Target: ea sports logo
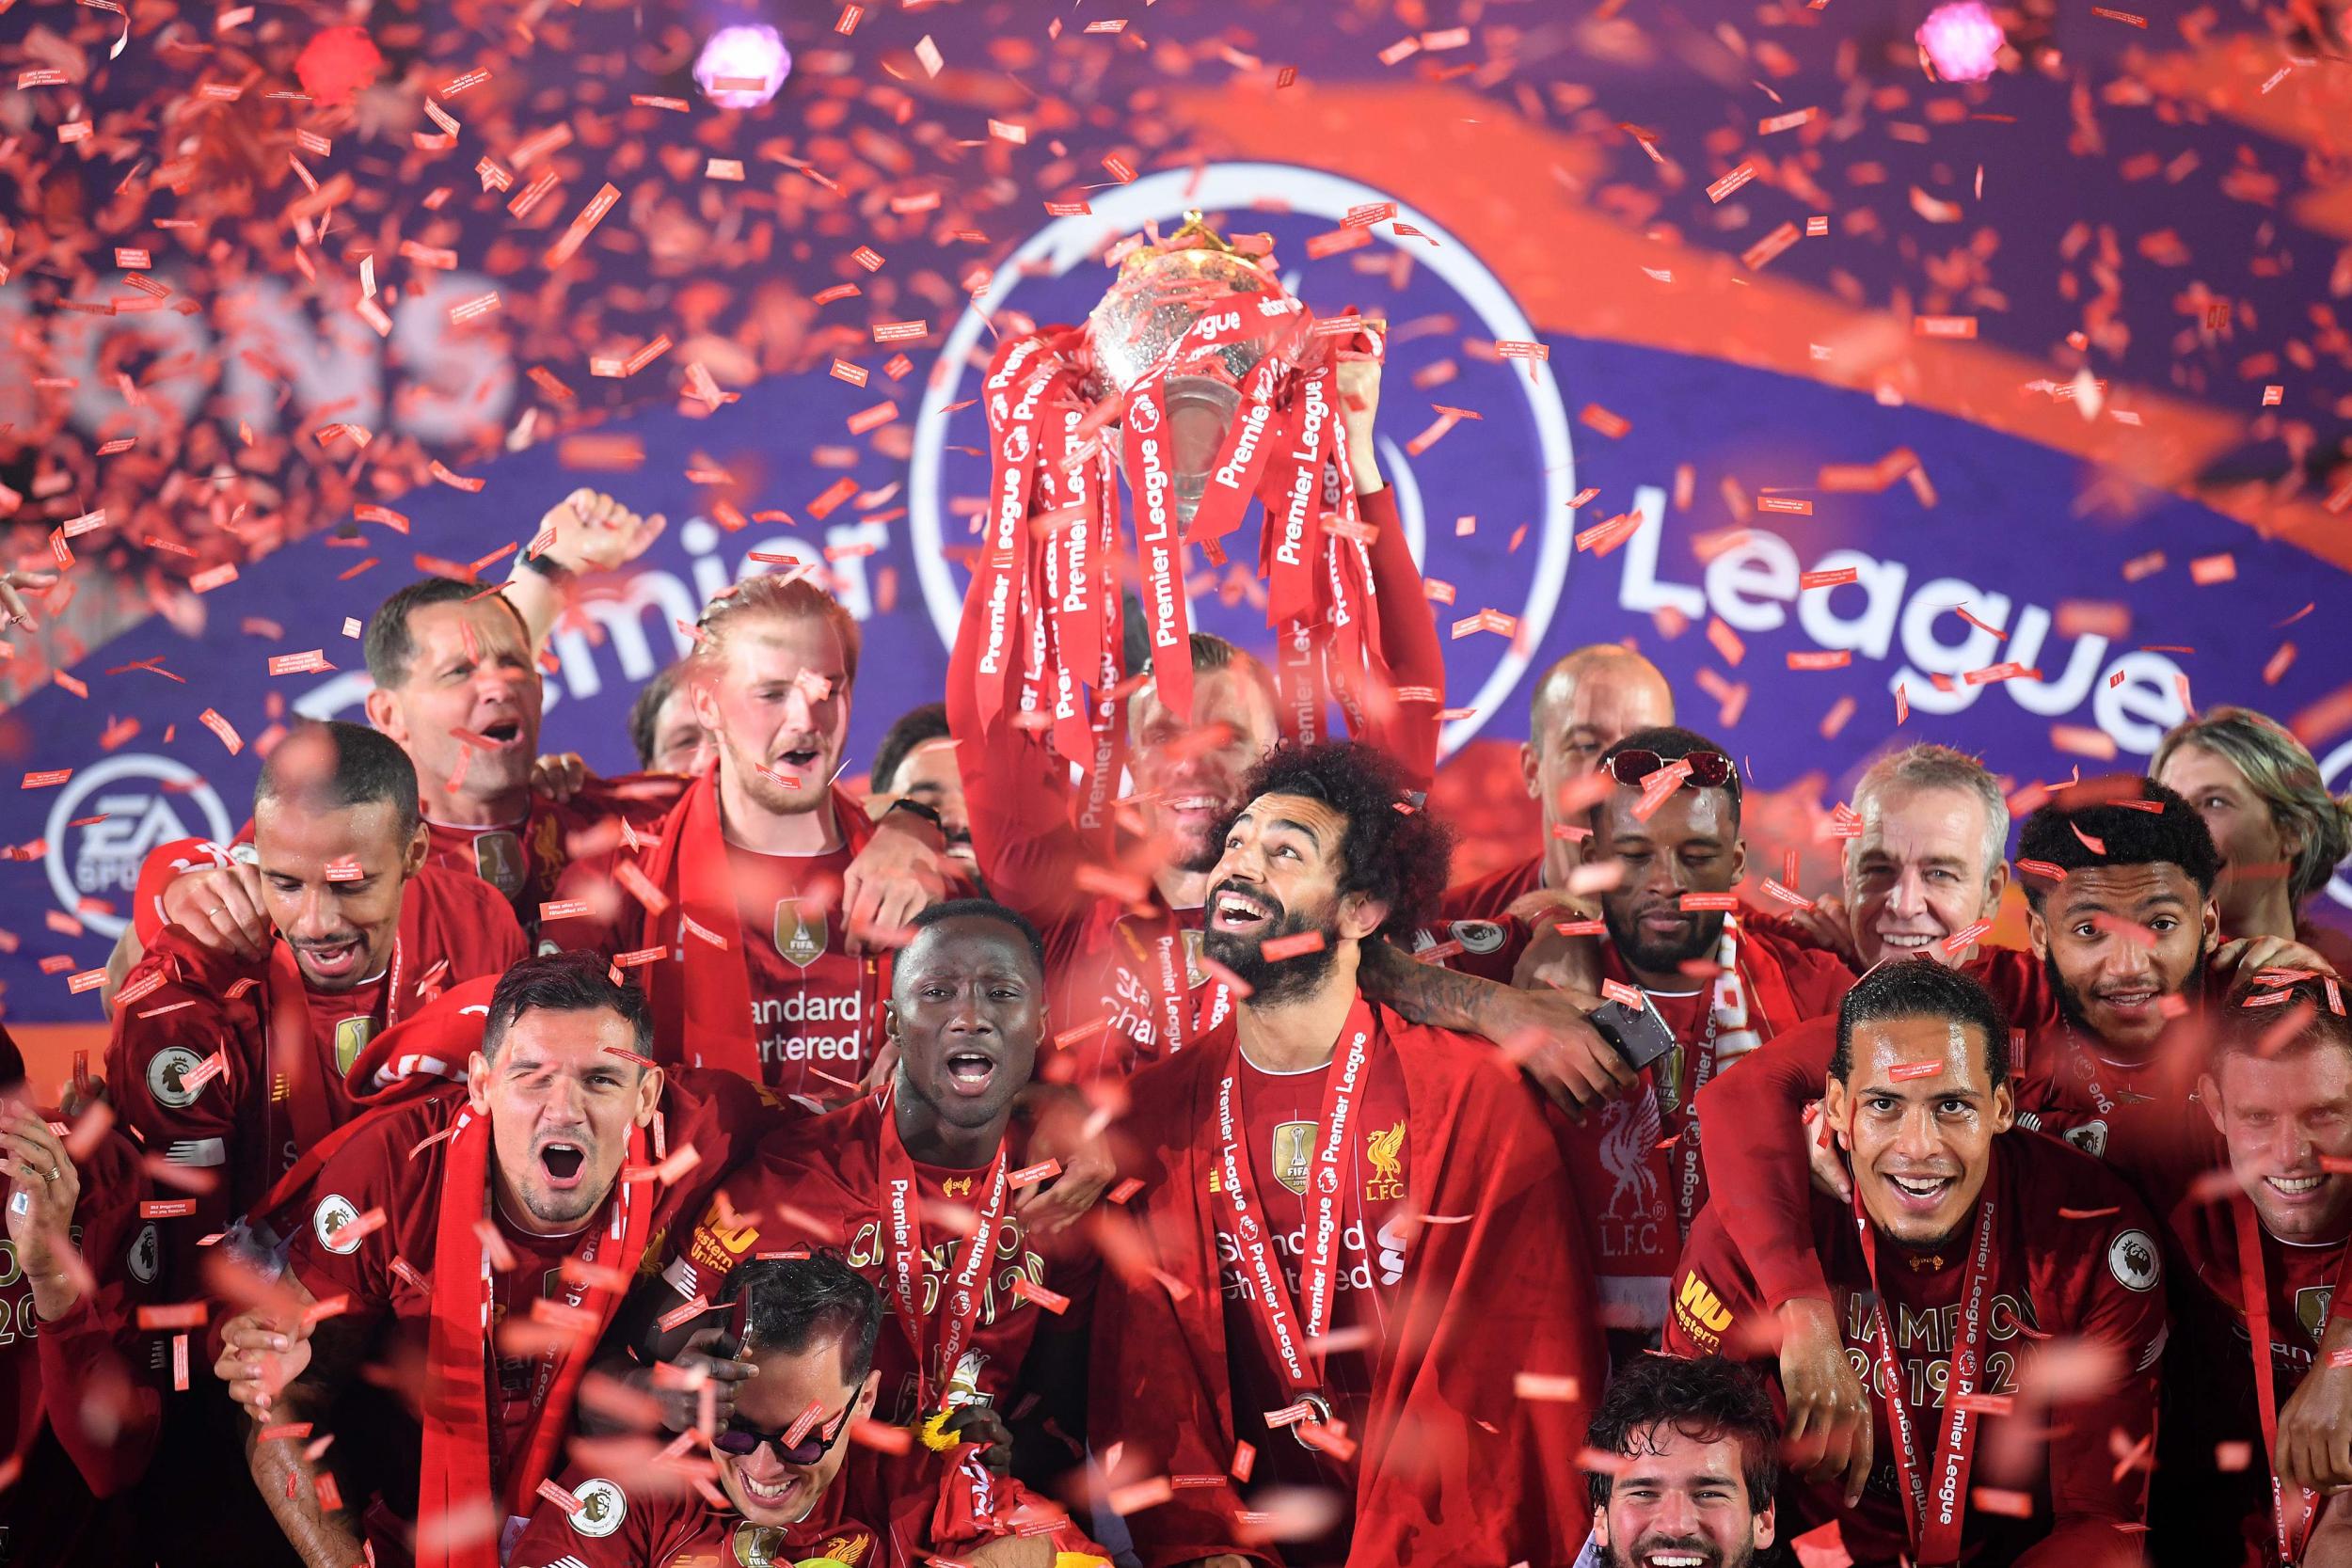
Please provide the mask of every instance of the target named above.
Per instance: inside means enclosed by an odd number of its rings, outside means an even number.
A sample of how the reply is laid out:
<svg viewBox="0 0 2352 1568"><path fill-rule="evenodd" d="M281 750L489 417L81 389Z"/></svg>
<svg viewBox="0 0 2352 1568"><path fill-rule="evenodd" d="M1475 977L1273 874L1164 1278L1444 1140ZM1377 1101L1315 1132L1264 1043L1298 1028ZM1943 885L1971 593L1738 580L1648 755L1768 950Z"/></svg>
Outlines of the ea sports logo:
<svg viewBox="0 0 2352 1568"><path fill-rule="evenodd" d="M171 758L141 752L112 756L75 773L53 802L46 825L48 878L60 909L78 914L87 927L108 937L119 936L127 924L141 864L153 847L178 839L203 837L226 844L235 830L218 795L190 766ZM103 901L114 912L84 911L84 899Z"/></svg>
<svg viewBox="0 0 2352 1568"><path fill-rule="evenodd" d="M1516 621L1514 636L1471 635L1447 644L1450 698L1470 711L1441 729L1441 754L1460 747L1502 706L1545 643L1572 566L1576 474L1562 392L1549 360L1500 356L1496 343L1538 341L1538 332L1493 273L1443 224L1383 190L1318 170L1277 163L1220 163L1155 174L1093 196L1091 214L1053 220L1023 242L951 327L917 415L907 492L913 551L924 599L943 645L952 645L966 592L961 547L993 495L988 459L1000 449L971 367L1005 319L1082 323L1115 278L1101 258L1112 243L1156 224L1167 234L1197 209L1236 230L1271 230L1285 287L1323 317L1355 305L1370 319L1449 325L1390 337L1378 453L1408 546L1420 561L1429 536L1428 575L1454 584L1459 616L1489 609ZM1341 226L1351 211L1395 201L1395 228L1418 230L1426 241L1375 226L1373 245L1399 246L1412 263L1368 282L1363 246L1320 260L1308 256L1310 241ZM1190 606L1194 626L1262 650L1271 643L1262 603L1227 605L1203 593ZM1418 458L1405 448L1422 422L1415 413L1415 387L1442 387L1444 403L1480 414L1447 425L1436 454ZM1458 541L1454 527L1428 527L1416 463L1439 465L1442 523L1474 516L1474 538ZM1139 406L1130 419L1134 435L1165 434L1165 413Z"/></svg>
<svg viewBox="0 0 2352 1568"><path fill-rule="evenodd" d="M1136 404L1128 415L1134 431L1138 435L1147 436L1154 434L1160 426L1161 419L1155 401Z"/></svg>

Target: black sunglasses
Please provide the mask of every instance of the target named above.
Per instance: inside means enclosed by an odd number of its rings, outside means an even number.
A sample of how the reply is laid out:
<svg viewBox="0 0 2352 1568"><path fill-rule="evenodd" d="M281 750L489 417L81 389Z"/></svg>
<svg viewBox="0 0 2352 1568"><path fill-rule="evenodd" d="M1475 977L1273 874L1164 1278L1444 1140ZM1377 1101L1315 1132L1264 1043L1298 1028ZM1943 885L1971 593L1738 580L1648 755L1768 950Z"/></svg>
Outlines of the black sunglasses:
<svg viewBox="0 0 2352 1568"><path fill-rule="evenodd" d="M790 1428L767 1432L734 1419L712 1438L713 1449L738 1458L753 1456L763 1447L771 1447L779 1462L791 1466L810 1467L823 1460L849 1428L854 1401L833 1418L830 1428L820 1428L796 1444L787 1446Z"/></svg>
<svg viewBox="0 0 2352 1568"><path fill-rule="evenodd" d="M1681 758L1668 759L1650 750L1633 749L1620 752L1609 759L1604 767L1617 784L1640 789L1649 777L1676 761L1687 763L1691 769L1682 782L1689 787L1710 788L1723 786L1737 777L1734 763L1724 754L1714 752L1693 752Z"/></svg>

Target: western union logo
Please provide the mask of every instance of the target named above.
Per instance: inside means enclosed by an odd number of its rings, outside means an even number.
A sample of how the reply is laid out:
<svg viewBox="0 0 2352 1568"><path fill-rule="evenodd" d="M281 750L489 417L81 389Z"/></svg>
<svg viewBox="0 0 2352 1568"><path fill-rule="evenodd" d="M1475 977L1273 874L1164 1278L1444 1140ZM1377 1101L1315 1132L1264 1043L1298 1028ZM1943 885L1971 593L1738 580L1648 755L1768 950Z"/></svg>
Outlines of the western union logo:
<svg viewBox="0 0 2352 1568"><path fill-rule="evenodd" d="M1713 1291L1695 1272L1687 1273L1680 1291L1677 1305L1691 1322L1718 1336L1732 1323L1732 1314L1721 1302Z"/></svg>

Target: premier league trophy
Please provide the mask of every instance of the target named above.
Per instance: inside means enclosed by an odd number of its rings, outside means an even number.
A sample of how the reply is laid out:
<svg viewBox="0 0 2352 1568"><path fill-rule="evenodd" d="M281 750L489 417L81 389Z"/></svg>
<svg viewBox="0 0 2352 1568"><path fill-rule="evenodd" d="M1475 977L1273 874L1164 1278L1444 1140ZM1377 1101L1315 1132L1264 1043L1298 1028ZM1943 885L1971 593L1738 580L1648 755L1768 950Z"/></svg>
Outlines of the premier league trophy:
<svg viewBox="0 0 2352 1568"><path fill-rule="evenodd" d="M1268 584L1268 618L1292 652L1275 676L1285 696L1285 729L1312 738L1327 690L1344 689L1344 666L1363 664L1369 566L1350 478L1337 382L1340 358L1380 353L1378 331L1352 314L1320 322L1279 284L1267 235L1227 241L1194 214L1172 236L1132 239L1111 252L1119 275L1082 327L1044 327L1000 342L983 387L993 453L988 540L977 572L985 634L978 662L980 713L1052 711L1056 744L1080 756L1089 726L1076 689L1092 687L1098 711L1120 677L1100 661L1121 639L1118 576L1135 584L1157 696L1174 713L1189 712L1192 687L1185 548L1194 546L1213 567L1255 499L1265 505L1260 568ZM1117 489L1122 476L1133 501L1127 515L1136 571L1106 571L1121 543ZM1108 761L1119 717L1097 714L1092 752Z"/></svg>
<svg viewBox="0 0 2352 1568"><path fill-rule="evenodd" d="M1298 337L1305 321L1265 261L1271 243L1263 234L1228 243L1193 212L1182 229L1155 245L1137 240L1120 261L1118 279L1087 318L1086 340L1091 351L1096 383L1089 390L1123 400L1148 374L1157 370L1177 515L1188 530L1200 507L1216 460L1242 407L1242 386L1268 355ZM1188 349L1184 341L1205 317L1233 303L1238 295L1257 303L1286 302L1289 310L1215 346Z"/></svg>

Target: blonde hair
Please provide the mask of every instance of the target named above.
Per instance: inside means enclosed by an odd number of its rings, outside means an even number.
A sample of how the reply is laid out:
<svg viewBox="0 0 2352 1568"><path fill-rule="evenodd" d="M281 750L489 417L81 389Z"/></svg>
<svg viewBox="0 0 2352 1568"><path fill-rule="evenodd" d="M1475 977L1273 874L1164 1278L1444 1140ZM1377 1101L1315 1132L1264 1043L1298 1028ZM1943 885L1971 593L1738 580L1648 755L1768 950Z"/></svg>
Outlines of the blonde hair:
<svg viewBox="0 0 2352 1568"><path fill-rule="evenodd" d="M2288 878L2290 900L2297 905L2328 885L2337 864L2352 852L2352 800L2329 796L2313 754L2291 733L2272 720L2250 709L2225 705L2178 725L2165 735L2149 765L2150 777L2157 776L2183 745L2196 745L2232 764L2267 807L2276 827L2297 841Z"/></svg>
<svg viewBox="0 0 2352 1568"><path fill-rule="evenodd" d="M843 648L843 685L854 686L861 648L861 628L846 608L804 574L754 576L715 595L703 610L699 625L701 635L689 660L703 673L714 670L723 659L739 626L761 618L822 619L832 623Z"/></svg>

